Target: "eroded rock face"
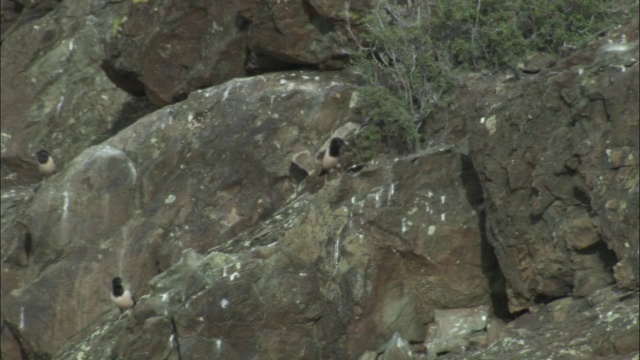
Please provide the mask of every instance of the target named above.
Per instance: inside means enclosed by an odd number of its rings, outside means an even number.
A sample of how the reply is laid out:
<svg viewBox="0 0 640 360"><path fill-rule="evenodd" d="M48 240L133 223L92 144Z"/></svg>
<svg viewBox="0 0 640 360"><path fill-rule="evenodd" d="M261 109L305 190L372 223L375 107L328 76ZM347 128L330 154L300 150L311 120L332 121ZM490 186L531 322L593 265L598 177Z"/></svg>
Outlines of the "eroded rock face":
<svg viewBox="0 0 640 360"><path fill-rule="evenodd" d="M591 358L624 359L634 359L638 357L639 351L638 339L640 335L638 324L638 308L640 304L637 292L631 292L612 287L607 287L596 291L586 298L562 298L539 308L535 313L526 314L519 318L500 328L500 340L494 342L487 349L482 349L472 342L465 348L454 349L437 359L490 359L505 360L524 357L537 360L559 357L576 360Z"/></svg>
<svg viewBox="0 0 640 360"><path fill-rule="evenodd" d="M638 91L638 34L631 25L620 30L561 61L556 66L532 75L521 75L519 80L499 76L486 81L477 78L469 82L469 92L476 96L460 97L459 111L443 114L452 127L457 123L471 133L469 155L482 183L486 204L487 236L495 251L509 286L509 298L512 311L526 308L532 304L570 295L584 296L603 286L615 282L629 288L638 288L638 103L635 97Z"/></svg>
<svg viewBox="0 0 640 360"><path fill-rule="evenodd" d="M243 3L125 2L97 5L64 2L28 26L16 27L2 43L2 153L2 358L127 358L274 358L403 359L442 356L446 358L509 358L526 351L533 359L637 356L638 295L638 257L638 60L637 26L623 29L548 68L548 62L516 80L501 76L474 80L456 96L458 106L438 112L428 124L434 146L406 157L383 157L354 170L317 177L317 155L333 134L349 137L361 121L353 113L355 81L342 73L300 71L275 73L221 83L241 71L266 71L295 64L328 67L340 58L336 21L344 4L311 1L302 3ZM109 299L112 277L122 276L140 302L121 317ZM42 181L28 155L41 147L50 148L60 163L59 173ZM160 104L188 98L138 119L148 107L112 84L102 71L131 94L148 94ZM509 311L531 311L505 326L496 316L508 319ZM450 328L441 337L430 330ZM99 44L106 38L109 44L106 54ZM349 166L348 146L341 161Z"/></svg>
<svg viewBox="0 0 640 360"><path fill-rule="evenodd" d="M114 27L114 34L107 45L107 56L102 66L113 81L125 90L133 94L146 94L152 102L162 106L185 98L191 91L223 82L230 79L244 75L245 35L236 25L237 11L237 1L197 2L168 1L127 3L128 11Z"/></svg>
<svg viewBox="0 0 640 360"><path fill-rule="evenodd" d="M124 2L97 6L91 1L42 1L25 4L20 18L3 35L1 59L2 75L0 105L0 117L2 125L2 173L3 185L34 183L42 179L34 169L32 154L39 149L48 149L59 165L65 165L88 147L104 141L153 108L146 100L132 96L115 86L100 67L100 63L105 56L103 41L111 36L114 22L126 10Z"/></svg>
<svg viewBox="0 0 640 360"><path fill-rule="evenodd" d="M128 12L114 27L114 36L110 38L107 46L108 52L103 67L115 83L132 94L146 93L152 102L158 105L164 105L181 100L194 90L219 84L228 80L250 74L304 67L343 68L347 53L344 44L341 14L345 5L338 1L318 2L312 1L292 2L270 1L212 1L189 2L168 0L151 2L128 2ZM362 8L360 1L351 7Z"/></svg>
<svg viewBox="0 0 640 360"><path fill-rule="evenodd" d="M141 340L173 334L184 356L196 355L214 346L243 359L267 352L292 357L323 353L349 358L359 356L362 349L374 348L394 331L413 342L425 339L424 324L432 320L435 308L452 306L469 307L490 303L499 275L493 255L482 251L481 220L475 209L481 197L480 188L469 184L469 164L463 155L446 151L386 161L357 173L332 174L327 185L313 172L298 186L290 172L295 155L306 150L313 154L350 115L349 106L354 88L349 79L336 73L284 73L238 80L192 94L187 101L150 114L101 145L88 149L54 176L46 180L26 206L26 221L17 213L14 220L26 223L22 241L28 237L32 245L27 255L19 244L8 248L5 266L16 267L14 287L4 287L3 315L15 334L29 339L28 350L48 355L65 349L63 338L72 332L84 337L96 329L93 324L113 307L107 300L110 278L119 274L129 281L138 295L152 292L135 309L135 325L147 329L127 338L92 337L92 348L119 354L165 353L167 342ZM62 318L54 336L43 324ZM69 308L68 292L73 294L72 309L85 309L81 318ZM148 279L170 267L168 271L146 287ZM34 296L41 290L52 295L45 299ZM30 260L25 270L18 260L26 257ZM191 254L179 261L184 248ZM204 258L196 254L216 250Z"/></svg>
<svg viewBox="0 0 640 360"><path fill-rule="evenodd" d="M338 74L314 74L290 73L230 82L223 86L196 93L185 103L153 113L101 145L89 148L41 185L26 208L13 214L15 230L5 233L19 235L3 248L4 266L19 266L13 286L3 286L3 318L24 337L30 339L32 351L53 354L70 334L92 331L91 324L111 308L107 298L95 295L107 290L111 277L122 276L135 286L138 294L147 293L146 281L175 263L183 249L190 248L203 252L225 242L272 215L295 191L295 185L288 176L292 153L318 146L298 134L328 134L338 124L337 119L348 118L350 95L353 89L348 79ZM305 110L286 114L285 107ZM44 325L52 322L59 323L55 329ZM39 292L49 293L48 297L38 297ZM28 240L30 249L20 246ZM73 314L80 307L84 312ZM71 302L64 294L71 294Z"/></svg>

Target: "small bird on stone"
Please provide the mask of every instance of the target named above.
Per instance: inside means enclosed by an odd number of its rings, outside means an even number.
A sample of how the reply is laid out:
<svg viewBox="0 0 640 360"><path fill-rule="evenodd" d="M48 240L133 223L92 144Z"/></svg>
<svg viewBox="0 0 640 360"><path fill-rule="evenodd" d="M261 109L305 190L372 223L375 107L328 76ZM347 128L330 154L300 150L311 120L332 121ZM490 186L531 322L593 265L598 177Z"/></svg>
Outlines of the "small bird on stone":
<svg viewBox="0 0 640 360"><path fill-rule="evenodd" d="M343 145L350 145L345 141L343 139L338 137L334 137L331 141L328 149L324 153L322 160L322 170L319 176L326 175L329 173L330 170L337 166L340 149ZM325 177L325 184L326 182L326 176Z"/></svg>
<svg viewBox="0 0 640 360"><path fill-rule="evenodd" d="M122 284L122 279L119 277L114 277L112 281L113 288L111 298L114 303L119 307L121 313L135 306L137 302L129 290L125 290Z"/></svg>
<svg viewBox="0 0 640 360"><path fill-rule="evenodd" d="M57 173L56 170L56 166L53 158L50 153L46 150L41 149L32 155L37 159L38 165L38 169L41 174L46 176Z"/></svg>

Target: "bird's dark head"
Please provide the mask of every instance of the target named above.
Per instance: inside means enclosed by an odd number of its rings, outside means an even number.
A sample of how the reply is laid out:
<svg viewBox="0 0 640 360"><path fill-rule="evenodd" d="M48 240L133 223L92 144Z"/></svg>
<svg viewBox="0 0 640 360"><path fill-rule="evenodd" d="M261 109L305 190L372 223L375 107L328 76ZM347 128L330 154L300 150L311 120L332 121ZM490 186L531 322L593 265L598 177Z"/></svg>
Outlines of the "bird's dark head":
<svg viewBox="0 0 640 360"><path fill-rule="evenodd" d="M329 147L329 154L334 157L339 155L339 151L342 146L344 145L348 145L348 141L347 143L344 139L338 137L334 137L331 141Z"/></svg>
<svg viewBox="0 0 640 360"><path fill-rule="evenodd" d="M112 283L113 287L121 287L122 285L122 279L119 277L115 277L114 279L113 277Z"/></svg>
<svg viewBox="0 0 640 360"><path fill-rule="evenodd" d="M335 137L331 140L330 146L335 147L333 146L339 147L345 144L346 143L343 138Z"/></svg>
<svg viewBox="0 0 640 360"><path fill-rule="evenodd" d="M39 164L45 164L48 160L50 156L50 153L46 150L42 149L40 150L39 150L35 153L33 155L37 160Z"/></svg>

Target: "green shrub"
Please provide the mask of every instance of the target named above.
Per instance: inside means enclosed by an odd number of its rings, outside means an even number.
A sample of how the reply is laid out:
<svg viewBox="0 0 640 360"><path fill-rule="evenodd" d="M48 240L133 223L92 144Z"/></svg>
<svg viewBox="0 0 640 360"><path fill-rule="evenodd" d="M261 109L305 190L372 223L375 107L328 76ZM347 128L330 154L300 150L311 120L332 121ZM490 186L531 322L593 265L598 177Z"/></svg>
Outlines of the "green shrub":
<svg viewBox="0 0 640 360"><path fill-rule="evenodd" d="M554 54L564 45L579 46L593 38L595 34L612 26L611 12L613 1L583 0L550 0L546 1L514 0L407 0L400 6L389 0L373 0L372 9L363 15L350 12L347 4L344 14L349 34L357 47L352 66L353 71L361 75L366 84L359 90L364 115L370 119L368 127L376 126L376 130L365 129L362 137L366 143L376 138L401 152L420 150L419 130L431 110L456 81L455 75L467 69L488 70L512 67L528 54L537 51ZM368 154L371 149L366 145L361 148L363 154Z"/></svg>
<svg viewBox="0 0 640 360"><path fill-rule="evenodd" d="M443 50L435 46L429 37L424 34L425 25L423 16L412 7L402 6L393 6L384 1L379 1L373 11L360 17L347 13L346 17L350 21L355 18L361 19L361 23L365 30L357 40L360 50L354 60L354 70L364 78L366 85L359 90L359 97L363 99L363 114L368 118L372 119L371 124L379 129L382 141L401 151L415 151L419 146L418 130L421 124L444 89L448 88L452 79L449 75L451 68L448 55L438 53ZM369 139L374 132L369 131L364 137Z"/></svg>
<svg viewBox="0 0 640 360"><path fill-rule="evenodd" d="M452 43L452 49L457 65L472 66L476 68L498 68L513 64L531 52L542 51L555 54L561 46L568 44L579 46L592 39L593 35L613 25L612 19L609 15L613 1L583 0L553 0L549 1L503 0L488 0L472 2L460 0L437 0L436 10L437 18L432 23L431 33L436 35L434 40L441 44Z"/></svg>

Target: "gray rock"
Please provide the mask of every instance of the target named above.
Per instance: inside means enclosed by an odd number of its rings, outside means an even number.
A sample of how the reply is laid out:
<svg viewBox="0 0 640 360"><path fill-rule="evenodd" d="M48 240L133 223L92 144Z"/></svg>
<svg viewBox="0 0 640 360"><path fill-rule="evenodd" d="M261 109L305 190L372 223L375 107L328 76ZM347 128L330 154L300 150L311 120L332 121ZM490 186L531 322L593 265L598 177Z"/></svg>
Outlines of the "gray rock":
<svg viewBox="0 0 640 360"><path fill-rule="evenodd" d="M443 346L439 358L595 358L630 359L638 356L638 139L638 101L637 25L621 27L631 45L621 51L599 50L608 40L621 38L617 32L515 81L503 74L474 78L451 94L456 105L435 111L425 125L430 147L406 156L388 153L367 164L352 164L349 146L340 162L345 170L323 179L312 174L318 152L332 135L351 137L359 125L353 94L359 84L340 72L291 71L231 80L239 66L255 72L303 63L325 68L339 67L344 52L335 46L343 3L242 3L208 9L215 5L130 2L63 2L2 34L2 219L1 358L105 359L266 358L425 358L426 329L440 316L435 311L465 308L488 309L489 319L468 328L457 346ZM138 305L121 315L110 301L110 280L122 275L138 299ZM43 146L52 151L61 166L58 174L43 180L28 155ZM122 90L146 94L159 103L182 101L153 112L147 101ZM214 41L198 31L207 28L224 24ZM165 24L184 25L184 33L161 27ZM287 13L265 11L270 6Z"/></svg>

